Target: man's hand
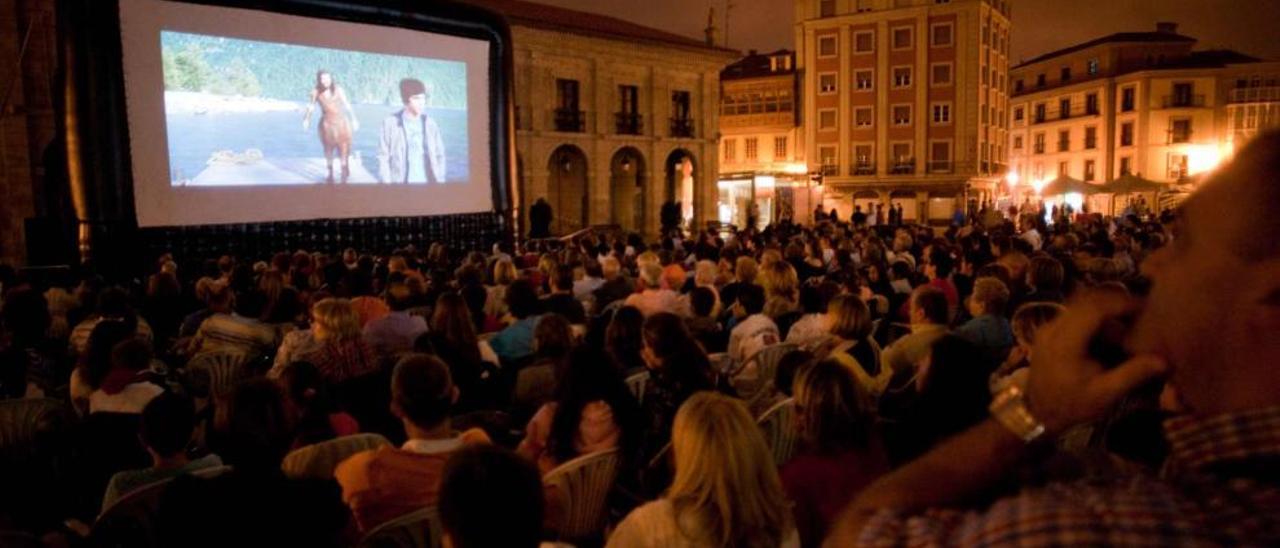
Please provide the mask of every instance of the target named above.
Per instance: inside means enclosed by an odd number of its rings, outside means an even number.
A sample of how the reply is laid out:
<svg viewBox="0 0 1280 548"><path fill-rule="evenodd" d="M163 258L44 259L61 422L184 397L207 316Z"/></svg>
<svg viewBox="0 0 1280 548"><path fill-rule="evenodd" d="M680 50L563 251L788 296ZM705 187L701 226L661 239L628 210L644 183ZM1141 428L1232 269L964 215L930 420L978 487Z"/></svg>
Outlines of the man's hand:
<svg viewBox="0 0 1280 548"><path fill-rule="evenodd" d="M1165 362L1157 356L1145 355L1133 357L1109 371L1089 353L1089 345L1107 323L1133 313L1139 306L1134 300L1095 293L1070 304L1066 313L1037 333L1028 381L1028 404L1031 414L1044 424L1049 435L1059 433L1072 426L1098 419L1119 399L1134 388L1165 373L1167 369Z"/></svg>

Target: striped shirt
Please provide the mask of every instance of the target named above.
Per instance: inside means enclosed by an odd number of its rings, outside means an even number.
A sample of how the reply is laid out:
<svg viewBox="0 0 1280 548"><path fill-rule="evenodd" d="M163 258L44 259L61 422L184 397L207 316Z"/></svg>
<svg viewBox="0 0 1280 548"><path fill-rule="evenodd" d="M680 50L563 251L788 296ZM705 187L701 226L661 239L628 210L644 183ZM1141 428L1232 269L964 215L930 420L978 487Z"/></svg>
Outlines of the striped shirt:
<svg viewBox="0 0 1280 548"><path fill-rule="evenodd" d="M881 510L871 518L860 533L857 545L1061 546L1065 545L1184 546L1212 546L1233 545L1280 546L1280 435L1280 406L1206 417L1181 417L1165 422L1165 435L1172 449L1161 478L1141 476L1101 482L1096 480L1051 485L998 500L984 511L931 510L917 516L905 516L891 510Z"/></svg>
<svg viewBox="0 0 1280 548"><path fill-rule="evenodd" d="M194 338L193 345L197 353L220 351L241 352L255 354L266 354L277 346L278 339L277 330L272 326L251 318L247 318L234 314L223 314L219 313L209 317L202 322Z"/></svg>
<svg viewBox="0 0 1280 548"><path fill-rule="evenodd" d="M79 323L72 331L69 337L69 350L73 356L77 356L81 354L86 350L90 336L93 330L104 318L99 316L95 316ZM137 319L137 336L149 342L153 340L153 333L151 327L140 315Z"/></svg>

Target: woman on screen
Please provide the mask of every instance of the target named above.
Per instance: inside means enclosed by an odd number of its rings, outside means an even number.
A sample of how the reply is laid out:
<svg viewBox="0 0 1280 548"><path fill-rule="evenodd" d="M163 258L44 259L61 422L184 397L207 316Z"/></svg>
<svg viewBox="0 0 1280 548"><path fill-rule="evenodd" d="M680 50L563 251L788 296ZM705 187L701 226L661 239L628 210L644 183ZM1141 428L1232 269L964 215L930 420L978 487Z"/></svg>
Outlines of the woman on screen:
<svg viewBox="0 0 1280 548"><path fill-rule="evenodd" d="M316 75L316 84L311 93L303 123L304 130L309 128L311 116L316 105L320 105L322 116L318 126L319 136L323 147L328 169L327 183L334 183L333 166L333 157L335 152L340 155L342 169L341 174L341 183L346 183L350 174L348 165L353 132L359 129L358 121L343 89L337 85L331 73L321 69Z"/></svg>

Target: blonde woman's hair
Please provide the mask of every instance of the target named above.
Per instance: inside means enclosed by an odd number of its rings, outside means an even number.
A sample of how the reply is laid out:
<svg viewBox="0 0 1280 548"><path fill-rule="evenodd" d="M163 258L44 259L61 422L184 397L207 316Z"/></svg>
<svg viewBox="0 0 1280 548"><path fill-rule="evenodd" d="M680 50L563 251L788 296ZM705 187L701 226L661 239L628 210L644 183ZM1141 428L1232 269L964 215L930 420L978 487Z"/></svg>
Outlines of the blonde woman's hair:
<svg viewBox="0 0 1280 548"><path fill-rule="evenodd" d="M834 454L848 449L867 448L870 444L876 410L874 397L856 379L848 367L833 358L814 363L801 369L796 375L793 390L798 412L801 438L810 449L825 454Z"/></svg>
<svg viewBox="0 0 1280 548"><path fill-rule="evenodd" d="M830 333L846 340L862 340L871 334L871 320L869 308L859 297L852 295L840 295L832 299L828 307L829 325Z"/></svg>
<svg viewBox="0 0 1280 548"><path fill-rule="evenodd" d="M719 273L718 265L710 260L699 260L695 266L695 274L694 278L696 286L703 287L713 287L716 282L716 278Z"/></svg>
<svg viewBox="0 0 1280 548"><path fill-rule="evenodd" d="M758 272L758 263L752 258L748 256L741 256L736 260L734 271L737 282L754 283Z"/></svg>
<svg viewBox="0 0 1280 548"><path fill-rule="evenodd" d="M797 272L791 264L785 261L776 261L763 265L757 276L757 283L765 289L767 298L779 297L792 301L798 301L799 280Z"/></svg>
<svg viewBox="0 0 1280 548"><path fill-rule="evenodd" d="M355 308L349 300L341 298L325 298L315 303L312 309L313 322L320 328L325 340L343 341L361 338L362 333L360 319Z"/></svg>
<svg viewBox="0 0 1280 548"><path fill-rule="evenodd" d="M680 531L687 538L703 546L718 547L777 547L793 527L791 515L771 453L767 447L761 431L741 401L705 390L692 396L677 411L672 432L672 448L675 465L675 477L666 498L671 501Z"/></svg>
<svg viewBox="0 0 1280 548"><path fill-rule="evenodd" d="M513 262L509 259L499 259L494 265L493 270L493 281L495 285L508 285L517 279L517 272Z"/></svg>
<svg viewBox="0 0 1280 548"><path fill-rule="evenodd" d="M766 267L774 262L782 261L783 257L781 251L775 248L768 248L761 253L760 264L762 267Z"/></svg>

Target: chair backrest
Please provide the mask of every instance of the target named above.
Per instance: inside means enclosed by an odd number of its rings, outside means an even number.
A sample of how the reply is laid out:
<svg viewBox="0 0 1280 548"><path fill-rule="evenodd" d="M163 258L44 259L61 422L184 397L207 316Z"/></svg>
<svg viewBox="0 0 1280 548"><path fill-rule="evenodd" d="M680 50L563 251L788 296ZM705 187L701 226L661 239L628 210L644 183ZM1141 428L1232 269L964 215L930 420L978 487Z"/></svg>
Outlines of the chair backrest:
<svg viewBox="0 0 1280 548"><path fill-rule="evenodd" d="M252 354L242 352L226 351L216 351L197 354L187 363L187 369L193 391L198 394L206 390L207 396L222 396L228 393L237 381L247 376L246 364L253 358Z"/></svg>
<svg viewBox="0 0 1280 548"><path fill-rule="evenodd" d="M553 500L558 507L552 510L558 518L558 531L560 538L569 541L600 538L603 534L607 515L607 497L617 476L621 460L619 452L616 448L584 455L564 463L544 475L544 485L554 490Z"/></svg>
<svg viewBox="0 0 1280 548"><path fill-rule="evenodd" d="M175 478L169 478L141 487L123 496L100 514L94 524L90 534L91 546L110 546L133 547L158 546L155 521L159 512L161 499L165 491ZM203 478L212 478L231 471L231 466L217 466L194 471L189 474Z"/></svg>
<svg viewBox="0 0 1280 548"><path fill-rule="evenodd" d="M332 479L336 467L344 460L357 453L390 445L390 443L383 435L364 433L345 436L299 448L288 453L282 462L281 467L286 476L293 479Z"/></svg>
<svg viewBox="0 0 1280 548"><path fill-rule="evenodd" d="M643 371L634 374L626 378L625 382L629 390L633 395L638 403L642 403L646 384L650 377L649 371Z"/></svg>
<svg viewBox="0 0 1280 548"><path fill-rule="evenodd" d="M14 461L23 461L35 457L40 453L39 438L43 435L57 432L64 428L70 418L67 407L62 402L52 399L13 399L0 401L0 462L18 464Z"/></svg>
<svg viewBox="0 0 1280 548"><path fill-rule="evenodd" d="M798 433L795 423L795 405L793 399L789 398L775 404L763 413L757 421L761 428L773 455L775 464L781 466L791 459L797 447Z"/></svg>
<svg viewBox="0 0 1280 548"><path fill-rule="evenodd" d="M760 400L773 394L773 382L778 362L788 353L800 347L793 343L777 343L762 348L746 359L731 378L734 387L738 392L739 396L747 400L749 407Z"/></svg>
<svg viewBox="0 0 1280 548"><path fill-rule="evenodd" d="M443 531L437 508L427 507L388 521L369 531L358 544L358 548L438 548L442 543Z"/></svg>
<svg viewBox="0 0 1280 548"><path fill-rule="evenodd" d="M713 370L719 375L727 375L731 373L734 368L733 360L726 351L708 354L708 358Z"/></svg>

